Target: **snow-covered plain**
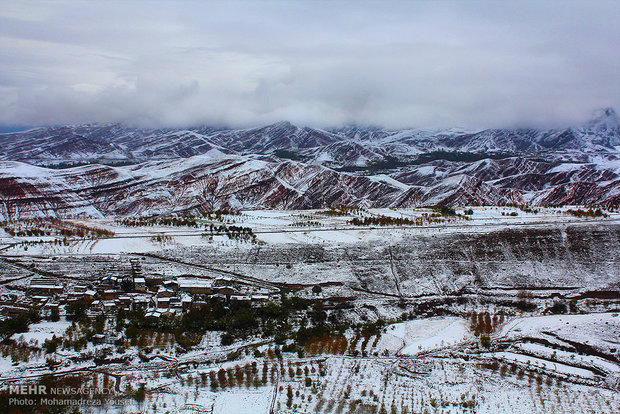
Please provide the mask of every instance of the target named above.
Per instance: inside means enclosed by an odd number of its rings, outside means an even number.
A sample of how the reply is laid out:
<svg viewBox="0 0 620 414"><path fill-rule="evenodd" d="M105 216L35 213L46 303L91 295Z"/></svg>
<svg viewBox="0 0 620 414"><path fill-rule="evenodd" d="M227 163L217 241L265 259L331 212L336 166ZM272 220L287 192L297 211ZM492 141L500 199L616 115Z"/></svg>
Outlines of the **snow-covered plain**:
<svg viewBox="0 0 620 414"><path fill-rule="evenodd" d="M471 207L474 213L463 218L448 218L445 222L429 223L419 226L381 226L360 227L349 224L352 217L374 217L383 216L415 220L433 212L427 208L399 209L385 208L368 209L356 215L332 216L323 214L325 210L282 211L272 210L259 210L243 211L241 215L225 216L226 223L230 225L240 225L252 228L259 241L270 244L313 244L338 245L364 242L397 243L404 238L438 234L465 233L484 233L508 227L521 228L543 228L548 225L563 225L585 223L593 219L576 218L564 212L570 208L581 208L578 206L568 206L563 208L539 207L536 213L523 211L515 207ZM104 254L141 253L178 247L217 246L236 248L250 248L253 247L229 240L225 236L217 235L211 240L202 236L204 228L173 227L167 226L125 227L105 219L75 220L81 224L91 224L115 232L113 237L94 240L71 239L68 246L59 246L48 243L29 245L25 250L22 244L51 238L31 237L12 237L0 230L0 241L8 254L32 255L73 254ZM620 213L610 213L603 221L609 223L620 222ZM153 239L162 235L170 236L169 240L159 243ZM457 209L457 213L462 213L469 208ZM206 225L211 221L203 220Z"/></svg>
<svg viewBox="0 0 620 414"><path fill-rule="evenodd" d="M473 336L466 321L462 318L452 317L441 317L439 318L434 318L415 320L390 325L381 337L376 346L377 352L381 353L387 350L398 355L415 355L419 353L450 347L464 341L473 339Z"/></svg>
<svg viewBox="0 0 620 414"><path fill-rule="evenodd" d="M524 337L545 337L552 341L555 339L559 340L581 342L603 350L617 349L620 344L620 317L618 313L611 312L582 315L554 315L525 318L518 318L506 324L498 336L513 339Z"/></svg>
<svg viewBox="0 0 620 414"><path fill-rule="evenodd" d="M14 334L12 338L18 340L22 339L26 342L36 341L41 344L46 340L52 339L54 336L61 337L72 323L62 320L59 321L55 322L44 321L36 323L29 326L28 332Z"/></svg>
<svg viewBox="0 0 620 414"><path fill-rule="evenodd" d="M139 257L146 275L163 279L195 277L228 280L231 272L288 287L291 294L324 302L327 310L354 325L382 318L387 324L382 331L365 338L353 327L343 332L351 348L339 355L284 352L282 360L266 358L266 350L274 346L273 338L255 336L229 346L221 346L222 332L208 332L197 347L185 353L170 345L146 351L133 346L120 353L112 344L89 345L81 351L40 352L28 362L13 360L10 352L0 359L0 382L49 373L48 360L60 362L55 372L80 372L87 377L102 370L123 378L123 384L145 384L148 391L144 402L104 408L111 412L159 412L269 413L272 406L279 413L379 412L382 406L387 412L515 412L617 412L620 405L618 356L620 331L617 300L588 298L589 291L613 291L618 280L614 232L620 217L617 213L601 219L574 218L561 209L545 208L535 214L512 207L474 207L471 217L404 227L356 227L348 222L354 217L385 216L414 219L432 212L427 209L370 209L342 216L327 215L324 211L248 211L224 218L227 224L252 227L258 243L239 242L222 235L203 237L204 229L162 226L124 227L108 220L84 221L116 232L114 237L96 240L71 240L68 246L19 244L36 238L3 237L5 280L13 281L0 287L3 298L20 299L37 270L56 272L66 286L78 282L96 284L101 276L129 274L129 259ZM209 385L209 374L253 363L268 365L266 382L237 384L215 389ZM61 336L69 325L64 319L57 323L43 322L31 325L29 331L11 338L30 345ZM471 311L506 315L491 334L487 349L471 327ZM95 366L91 357L104 349L127 362ZM576 301L570 315L551 315L549 309L555 303L567 304ZM523 311L514 305L520 300L529 301L536 310ZM243 351L231 361L228 356L239 349ZM148 362L139 354L151 351ZM160 243L153 237L167 235ZM320 294L312 289L321 284Z"/></svg>

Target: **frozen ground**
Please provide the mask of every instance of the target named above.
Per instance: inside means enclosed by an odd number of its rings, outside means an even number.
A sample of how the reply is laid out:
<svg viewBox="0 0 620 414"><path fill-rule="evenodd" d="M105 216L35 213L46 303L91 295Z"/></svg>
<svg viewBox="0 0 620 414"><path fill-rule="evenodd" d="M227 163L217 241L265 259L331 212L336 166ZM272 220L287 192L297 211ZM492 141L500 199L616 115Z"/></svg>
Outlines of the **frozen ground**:
<svg viewBox="0 0 620 414"><path fill-rule="evenodd" d="M62 320L61 321L53 322L46 321L37 323L30 325L28 332L13 335L12 339L19 340L23 339L26 342L37 342L41 345L45 340L52 339L53 336L61 337L72 323Z"/></svg>
<svg viewBox="0 0 620 414"><path fill-rule="evenodd" d="M281 360L264 356L267 349L276 346L272 337L255 336L226 347L221 347L221 332L210 332L188 353L171 346L152 350L152 359L139 356L144 350L134 346L119 354L113 344L89 345L81 351L65 350L48 354L40 350L26 363L8 347L0 360L0 381L7 383L50 373L49 360L60 362L53 372L60 375L121 376L123 384L147 384L145 402L105 408L111 412L170 412L261 413L303 413L392 412L450 413L619 412L620 368L619 265L619 214L600 219L577 219L557 209L543 209L537 215L509 207L474 207L472 218L420 226L375 228L349 225L352 216L329 216L317 211L251 211L225 218L229 225L249 226L257 236L258 243L237 242L222 235L202 238L202 229L160 226L132 228L101 220L95 223L116 232L113 238L91 241L72 239L68 246L20 244L37 238L13 238L3 234L0 295L5 304L23 302L30 279L51 273L67 286L78 283L96 284L104 275L125 276L131 273L130 259L139 259L145 276L165 280L180 277L268 282L276 290L321 302L328 314L352 324L344 333L350 347L343 355L284 352ZM252 363L269 366L260 383L237 383L214 389L208 375ZM64 333L69 324L62 318L60 322L39 322L11 338L30 347ZM471 312L488 312L491 318L502 315L503 323L494 323L487 342L472 327ZM418 218L429 209L372 209L360 215ZM381 333L364 336L354 326L381 319L387 322ZM96 366L92 356L104 349L124 361ZM170 236L160 243L152 237L159 235ZM229 354L241 350L240 355L229 361Z"/></svg>
<svg viewBox="0 0 620 414"><path fill-rule="evenodd" d="M382 353L386 350L399 355L415 355L419 353L450 347L464 341L473 339L473 335L470 331L467 321L462 318L449 318L433 318L409 321L390 325L376 345L377 352Z"/></svg>
<svg viewBox="0 0 620 414"><path fill-rule="evenodd" d="M502 228L529 226L534 229L541 226L585 223L599 220L574 218L564 212L571 207L555 208L539 208L537 213L526 212L514 207L471 207L474 213L465 219L448 217L444 223L427 223L421 226L394 227L384 228L373 226L369 228L352 226L349 222L353 217L375 217L382 216L413 219L434 213L428 208L405 209L371 209L355 214L340 216L323 215L324 210L284 211L244 211L241 215L225 216L225 221L231 225L251 226L260 241L271 244L323 244L327 245L354 244L362 242L397 243L411 236L424 237L439 234L462 233L485 233ZM6 248L5 253L30 255L51 254L111 254L154 251L180 247L201 246L208 247L213 245L237 249L244 246L217 235L212 241L200 236L205 230L185 227L154 226L142 227L126 227L118 225L114 221L101 219L75 222L94 225L116 232L112 238L89 241L72 240L69 246L34 245L25 250L20 246L10 247L11 244L27 241L39 241L42 237L12 237L0 230L0 241ZM611 213L602 221L609 223L620 221L620 213ZM159 235L171 236L171 241L160 243L151 239ZM457 213L463 213L464 209L457 209Z"/></svg>
<svg viewBox="0 0 620 414"><path fill-rule="evenodd" d="M618 313L600 313L584 315L556 315L517 319L504 326L499 336L514 340L525 337L539 337L546 338L550 341L566 341L582 343L608 353L613 350L620 355L620 317Z"/></svg>

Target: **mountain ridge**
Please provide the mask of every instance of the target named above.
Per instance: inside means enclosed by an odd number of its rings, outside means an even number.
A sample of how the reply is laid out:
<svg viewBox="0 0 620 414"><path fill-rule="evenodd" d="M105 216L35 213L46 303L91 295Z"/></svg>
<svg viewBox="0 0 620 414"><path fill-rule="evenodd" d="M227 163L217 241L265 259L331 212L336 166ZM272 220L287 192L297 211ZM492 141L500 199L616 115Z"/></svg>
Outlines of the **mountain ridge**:
<svg viewBox="0 0 620 414"><path fill-rule="evenodd" d="M399 156L439 150L447 150L469 152L496 151L528 153L574 149L578 150L617 151L614 147L620 145L620 122L614 108L603 108L597 112L591 120L578 127L546 129L522 128L485 129L478 131L468 131L453 128L430 130L409 128L398 130L375 127L349 127L326 129L295 126L286 120L260 127L240 129L202 127L188 128L135 128L117 124L91 124L37 128L26 131L0 134L0 159L30 162L61 159L68 160L98 157L139 161L156 158L187 157L207 152L214 148L226 153L253 154L270 154L277 150L300 150L317 149L337 143L353 142L370 150L377 146L384 146L386 152ZM74 140L74 148L62 148L63 143L69 147L70 140ZM83 152L74 151L82 143Z"/></svg>
<svg viewBox="0 0 620 414"><path fill-rule="evenodd" d="M620 205L620 128L617 113L611 108L604 108L594 119L580 127L544 130L536 129L492 129L475 132L459 130L394 130L353 127L330 130L296 126L286 121L262 127L237 130L201 127L192 129L137 129L118 124L65 126L35 129L23 132L0 134L0 214L6 218L18 215L81 215L101 217L140 214L163 214L223 207L249 209L265 208L288 209L324 208L333 205L352 205L364 207L412 207L426 205L533 204L589 204Z"/></svg>

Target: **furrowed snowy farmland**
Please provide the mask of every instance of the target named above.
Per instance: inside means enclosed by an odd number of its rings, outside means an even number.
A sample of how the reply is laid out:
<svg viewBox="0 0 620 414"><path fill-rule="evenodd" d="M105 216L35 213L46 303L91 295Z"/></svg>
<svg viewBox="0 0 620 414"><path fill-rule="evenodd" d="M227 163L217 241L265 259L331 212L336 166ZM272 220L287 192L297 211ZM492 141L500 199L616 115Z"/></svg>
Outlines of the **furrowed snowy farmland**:
<svg viewBox="0 0 620 414"><path fill-rule="evenodd" d="M110 391L95 393L98 404L80 406L81 412L338 413L445 413L619 412L620 408L620 214L614 208L497 206L493 207L386 209L343 207L315 210L209 211L199 215L179 214L101 219L25 219L2 222L0 268L1 343L0 374L2 412L9 412L9 389L24 385ZM27 395L41 408L50 394ZM81 395L64 395L64 399L77 400Z"/></svg>

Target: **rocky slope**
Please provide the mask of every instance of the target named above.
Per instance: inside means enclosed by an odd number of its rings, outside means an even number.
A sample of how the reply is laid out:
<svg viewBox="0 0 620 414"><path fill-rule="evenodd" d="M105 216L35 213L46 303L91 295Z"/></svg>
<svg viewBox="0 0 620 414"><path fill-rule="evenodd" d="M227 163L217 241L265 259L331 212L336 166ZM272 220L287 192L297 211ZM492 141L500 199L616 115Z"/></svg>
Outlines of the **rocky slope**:
<svg viewBox="0 0 620 414"><path fill-rule="evenodd" d="M465 293L503 292L514 297L521 290L546 290L544 294L561 296L571 293L595 290L616 292L620 286L617 276L617 252L620 247L619 226L616 222L602 223L582 222L567 225L548 223L544 226L520 226L490 225L483 229L460 232L402 232L394 231L382 241L334 244L282 244L272 243L247 251L228 250L200 247L169 249L163 255L176 258L186 262L196 261L218 268L223 268L234 263L256 277L282 283L303 283L340 282L338 289L342 296L360 294L359 289L370 291L392 296L417 297L425 295L457 295Z"/></svg>
<svg viewBox="0 0 620 414"><path fill-rule="evenodd" d="M620 204L620 122L615 112L608 107L582 127L550 130L519 129L470 132L452 129L437 131L348 127L334 130L303 128L284 122L260 128L237 130L201 127L190 129L140 129L117 125L89 125L40 128L18 133L0 134L0 213L4 217L27 215L88 215L97 216L196 211L219 207L299 209L341 205L409 207L440 204L455 205L525 203L537 205L557 204Z"/></svg>

